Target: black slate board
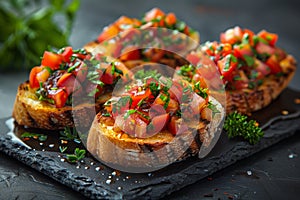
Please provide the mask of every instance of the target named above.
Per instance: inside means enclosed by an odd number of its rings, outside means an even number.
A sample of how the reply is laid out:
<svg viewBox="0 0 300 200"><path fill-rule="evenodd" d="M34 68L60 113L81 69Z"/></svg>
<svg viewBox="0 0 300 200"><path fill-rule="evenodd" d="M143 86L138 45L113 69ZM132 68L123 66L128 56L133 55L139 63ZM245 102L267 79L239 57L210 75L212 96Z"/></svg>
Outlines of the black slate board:
<svg viewBox="0 0 300 200"><path fill-rule="evenodd" d="M206 158L201 160L194 157L188 159L171 165L158 171L146 174L130 174L122 172L118 172L103 165L91 157L86 157L83 162L77 165L72 165L66 162L62 162L61 154L56 152L32 150L13 142L7 134L8 129L5 125L5 119L0 120L0 151L4 152L31 167L68 186L90 198L129 199L138 199L142 197L147 199L158 199L210 175L240 160L250 156L286 138L291 136L298 130L300 130L300 105L294 102L295 98L300 98L300 93L289 89L286 89L279 98L266 108L253 114L252 118L259 121L265 132L264 138L256 145L251 145L244 141L237 139L229 141L223 132L216 146L213 150ZM282 110L288 111L288 115L281 115Z"/></svg>

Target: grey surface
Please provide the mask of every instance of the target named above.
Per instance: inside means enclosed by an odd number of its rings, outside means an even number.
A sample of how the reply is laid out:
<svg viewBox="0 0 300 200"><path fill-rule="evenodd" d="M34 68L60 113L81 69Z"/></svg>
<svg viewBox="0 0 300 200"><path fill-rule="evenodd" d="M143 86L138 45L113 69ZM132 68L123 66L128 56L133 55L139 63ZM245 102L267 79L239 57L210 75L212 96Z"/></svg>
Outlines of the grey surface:
<svg viewBox="0 0 300 200"><path fill-rule="evenodd" d="M158 1L142 1L138 0L126 1L120 0L114 1L110 0L83 0L70 41L75 48L79 47L96 38L98 34L105 25L112 22L121 15L127 15L133 17L139 17L146 11L156 6L166 11L171 11L176 13L178 17L200 32L202 42L208 40L218 40L219 33L230 27L237 25L257 31L265 29L271 32L278 33L279 37L278 45L284 48L288 52L294 55L296 59L300 60L300 14L299 10L300 4L299 0L255 0L251 1L237 0L220 1L214 0L192 1L176 1L172 0ZM282 199L290 194L300 194L299 162L300 156L300 144L299 135L277 145L260 154L250 158L218 173L208 180L201 181L170 196L169 199L203 199L205 194L214 195L206 199L228 199L228 193L236 199ZM9 199L83 199L81 195L12 159L0 152L0 200L2 194L10 194ZM18 84L24 81L28 75L27 73L19 74L0 74L0 118L11 116L12 107ZM289 87L300 90L300 74L299 69ZM243 175L250 170L260 178ZM292 154L298 155L291 159L288 156ZM291 166L290 171L286 171L286 166Z"/></svg>

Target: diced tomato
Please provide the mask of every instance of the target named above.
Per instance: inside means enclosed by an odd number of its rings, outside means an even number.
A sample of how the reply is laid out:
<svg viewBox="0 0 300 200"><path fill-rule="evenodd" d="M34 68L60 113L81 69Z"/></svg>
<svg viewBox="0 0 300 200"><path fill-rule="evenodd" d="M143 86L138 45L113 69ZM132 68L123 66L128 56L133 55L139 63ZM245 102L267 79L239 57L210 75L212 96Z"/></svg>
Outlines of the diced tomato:
<svg viewBox="0 0 300 200"><path fill-rule="evenodd" d="M246 55L249 56L253 56L253 51L251 45L248 43L244 44L236 45L234 47L234 55L239 58L243 58L245 54Z"/></svg>
<svg viewBox="0 0 300 200"><path fill-rule="evenodd" d="M43 70L43 67L39 66L35 66L37 67L33 67L30 72L29 79L30 87L33 88L39 88L40 84L39 86L39 80L37 78L37 74Z"/></svg>
<svg viewBox="0 0 300 200"><path fill-rule="evenodd" d="M195 74L193 77L193 82L195 83L200 82L200 87L203 88L208 88L208 86L204 78L199 74Z"/></svg>
<svg viewBox="0 0 300 200"><path fill-rule="evenodd" d="M188 128L187 124L184 123L181 118L174 116L172 116L169 123L167 125L168 130L175 136L175 135L179 135L183 133L188 130Z"/></svg>
<svg viewBox="0 0 300 200"><path fill-rule="evenodd" d="M148 137L147 134L147 123L143 121L140 117L134 117L133 115L133 117L135 121L135 132L134 136L138 138L144 138Z"/></svg>
<svg viewBox="0 0 300 200"><path fill-rule="evenodd" d="M218 65L220 72L223 77L223 79L227 81L231 81L233 77L233 72L236 68L238 64L237 58L230 54L218 61L217 65Z"/></svg>
<svg viewBox="0 0 300 200"><path fill-rule="evenodd" d="M63 60L61 55L60 54L52 53L54 52L45 51L43 55L43 56L42 60L41 65L48 67L52 70L56 70L59 69L60 65L61 64Z"/></svg>
<svg viewBox="0 0 300 200"><path fill-rule="evenodd" d="M228 43L232 44L232 45L241 41L243 36L243 31L240 27L236 26L236 27L226 30L225 32L220 34L220 39L221 43Z"/></svg>
<svg viewBox="0 0 300 200"><path fill-rule="evenodd" d="M179 109L179 105L178 101L175 100L171 98L169 98L168 102L163 100L164 98L168 98L165 94L161 93L155 98L155 99L153 103L154 105L158 104L156 105L160 105L164 107L165 107L167 112L175 112Z"/></svg>
<svg viewBox="0 0 300 200"><path fill-rule="evenodd" d="M254 46L254 42L253 38L255 35L256 34L252 31L248 29L244 29L243 32L244 32L243 36L244 38L247 34L249 38L248 41L249 39L249 44L252 46Z"/></svg>
<svg viewBox="0 0 300 200"><path fill-rule="evenodd" d="M229 84L234 88L232 89L240 90L245 88L249 88L248 87L249 80L244 71L240 70L238 71L233 72L233 74L234 80Z"/></svg>
<svg viewBox="0 0 300 200"><path fill-rule="evenodd" d="M182 87L179 82L175 81L173 81L173 83L171 87L168 92L170 93L170 98L178 101L179 102L181 101L182 95Z"/></svg>
<svg viewBox="0 0 300 200"><path fill-rule="evenodd" d="M269 45L262 42L258 42L255 48L258 54L266 54L271 55L275 53L275 48Z"/></svg>
<svg viewBox="0 0 300 200"><path fill-rule="evenodd" d="M200 60L199 56L198 56L195 54L189 54L186 56L186 60L188 61L193 65L197 66L197 64L198 64Z"/></svg>
<svg viewBox="0 0 300 200"><path fill-rule="evenodd" d="M57 86L60 88L63 88L67 93L69 95L74 92L79 90L81 87L80 83L78 82L72 73L64 73L57 82Z"/></svg>
<svg viewBox="0 0 300 200"><path fill-rule="evenodd" d="M114 78L113 74L112 74L111 70L106 70L105 73L104 72L100 78L101 81L105 84L109 85L113 84L115 79Z"/></svg>
<svg viewBox="0 0 300 200"><path fill-rule="evenodd" d="M73 75L75 76L78 81L83 82L86 78L88 71L88 67L84 62L80 62L82 63L77 67L76 68L73 72L72 70Z"/></svg>
<svg viewBox="0 0 300 200"><path fill-rule="evenodd" d="M273 33L268 32L265 30L261 30L263 31L260 31L257 35L265 40L270 44L268 45L275 46L276 43L278 39L278 35Z"/></svg>
<svg viewBox="0 0 300 200"><path fill-rule="evenodd" d="M120 28L121 28L121 26L127 25L138 26L142 23L139 20L131 18L125 16L121 16L119 19L114 22L114 26L115 25Z"/></svg>
<svg viewBox="0 0 300 200"><path fill-rule="evenodd" d="M127 42L129 42L129 45L131 41L132 43L132 39L135 38L140 37L141 33L141 31L140 30L135 28L130 28L132 29L127 29L120 33L120 42L123 44ZM127 44L125 47L128 46Z"/></svg>
<svg viewBox="0 0 300 200"><path fill-rule="evenodd" d="M171 26L175 24L177 19L176 18L175 14L173 13L168 13L165 18L165 20L166 24Z"/></svg>
<svg viewBox="0 0 300 200"><path fill-rule="evenodd" d="M165 51L163 49L151 48L146 48L145 50L144 48L142 54L147 58L151 60L152 62L156 62L160 61L161 58L165 55Z"/></svg>
<svg viewBox="0 0 300 200"><path fill-rule="evenodd" d="M267 59L266 64L267 65L270 67L271 73L272 74L276 74L282 72L282 68L281 70L280 64L276 56L277 55L272 54L274 55L272 55Z"/></svg>
<svg viewBox="0 0 300 200"><path fill-rule="evenodd" d="M150 118L152 118L156 116L165 114L166 112L166 111L163 106L158 104L155 104L151 106L149 110L149 114Z"/></svg>
<svg viewBox="0 0 300 200"><path fill-rule="evenodd" d="M122 62L114 62L114 64L117 69L122 71L123 75L121 77L124 82L127 82L132 78L133 74Z"/></svg>
<svg viewBox="0 0 300 200"><path fill-rule="evenodd" d="M62 60L65 62L69 63L72 55L73 54L73 50L72 47L68 46L69 47L65 47L63 53L61 54L62 56Z"/></svg>
<svg viewBox="0 0 300 200"><path fill-rule="evenodd" d="M120 31L121 30L117 27L119 26L114 25L110 25L110 26L104 28L103 32L98 36L97 41L100 43L113 37L117 35Z"/></svg>
<svg viewBox="0 0 300 200"><path fill-rule="evenodd" d="M199 74L200 74L200 76L206 80L211 80L217 76L220 76L217 74L219 74L215 65L212 60L208 61L213 63L209 64L211 63L205 64L206 63L201 61L201 63L204 63L200 65L199 64L196 70L196 73Z"/></svg>
<svg viewBox="0 0 300 200"><path fill-rule="evenodd" d="M153 8L152 10L148 11L145 15L145 21L149 22L154 19L158 19L163 17L164 15L165 17L165 13L161 10L157 8Z"/></svg>
<svg viewBox="0 0 300 200"><path fill-rule="evenodd" d="M148 87L148 89L140 91L138 91L138 88L136 91L132 91L131 95L132 101L132 105L131 103L132 108L136 108L137 104L143 99L144 99L148 98L152 96L151 90Z"/></svg>
<svg viewBox="0 0 300 200"><path fill-rule="evenodd" d="M152 135L162 131L166 126L169 120L169 114L167 113L165 114L159 115L152 118L151 121L150 125L147 126L147 131L149 137L149 134Z"/></svg>
<svg viewBox="0 0 300 200"><path fill-rule="evenodd" d="M190 104L191 110L192 110L194 115L199 115L199 114L206 104L208 100L207 98L207 100L198 95L199 94L194 93L193 94L192 98L193 98Z"/></svg>
<svg viewBox="0 0 300 200"><path fill-rule="evenodd" d="M42 70L43 71L38 72L36 75L36 79L37 79L39 83L44 82L49 78L50 74L49 69L48 69L45 67L41 66Z"/></svg>
<svg viewBox="0 0 300 200"><path fill-rule="evenodd" d="M143 138L147 137L147 123L142 120L137 113L132 113L134 114L130 114L125 120L125 116L124 115L120 115L116 117L115 124L115 126L119 127L121 130L130 135L139 138Z"/></svg>
<svg viewBox="0 0 300 200"><path fill-rule="evenodd" d="M123 50L122 48L122 52L119 58L121 60L127 61L130 60L137 60L141 58L141 55L138 47L134 46L126 46Z"/></svg>
<svg viewBox="0 0 300 200"><path fill-rule="evenodd" d="M68 97L68 95L66 91L62 89L57 89L59 90L50 90L48 95L48 99L49 98L53 99L57 108L61 108L62 107L66 104Z"/></svg>
<svg viewBox="0 0 300 200"><path fill-rule="evenodd" d="M270 67L261 61L257 59L255 59L255 70L259 73L257 78L260 79L266 76L266 75L270 74L271 70L270 72Z"/></svg>
<svg viewBox="0 0 300 200"><path fill-rule="evenodd" d="M99 85L89 82L85 87L85 91L88 96L93 96L96 100L102 92L103 90L103 86Z"/></svg>

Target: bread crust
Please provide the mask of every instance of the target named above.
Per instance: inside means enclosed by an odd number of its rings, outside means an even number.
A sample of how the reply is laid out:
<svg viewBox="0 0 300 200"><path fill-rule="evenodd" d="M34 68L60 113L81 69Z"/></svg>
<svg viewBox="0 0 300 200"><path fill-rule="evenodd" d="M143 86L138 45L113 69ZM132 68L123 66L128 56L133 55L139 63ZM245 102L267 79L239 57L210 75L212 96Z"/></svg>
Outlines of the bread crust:
<svg viewBox="0 0 300 200"><path fill-rule="evenodd" d="M91 122L92 122L94 117L93 113L97 113L100 109L102 104L106 101L111 97L111 93L106 93L102 95L98 98L96 103L82 103L78 105L74 106L65 106L61 108L56 108L55 106L43 101L39 101L35 93L36 90L31 88L28 81L27 81L19 85L13 109L12 117L16 120L16 122L20 125L36 128L54 130L62 129L66 127L73 127L78 124L82 126L90 126Z"/></svg>
<svg viewBox="0 0 300 200"><path fill-rule="evenodd" d="M249 114L255 111L257 111L269 105L272 101L278 97L281 93L288 85L292 79L295 73L296 69L296 60L290 55L289 55L279 63L282 69L283 74L281 76L271 75L263 79L263 84L258 87L254 89L233 90L231 91L226 90L226 113L231 113L235 111L245 114Z"/></svg>
<svg viewBox="0 0 300 200"><path fill-rule="evenodd" d="M207 122L201 122L199 125L200 129L193 133L188 131L181 134L177 137L174 136L169 132L165 130L156 134L148 138L135 138L121 131L116 132L112 126L108 126L101 120L101 112L96 117L89 132L87 143L87 150L103 162L124 167L144 168L148 167L152 168L165 166L177 160L183 159L191 155L195 155L199 150L201 146L200 138L204 137L200 135L205 135L207 131L206 128Z"/></svg>
<svg viewBox="0 0 300 200"><path fill-rule="evenodd" d="M120 130L113 128L113 122L106 122L107 118L102 116L101 112L97 114L93 122L87 138L87 148L90 153L103 162L110 165L122 166L122 168L140 170L141 168L151 170L159 168L194 155L198 154L201 148L211 149L211 141L212 141L220 136L215 134L217 129L220 126L223 119L225 111L219 102L212 98L211 100L213 101L220 113L213 118L207 116L212 114L211 108L205 108L201 114L201 120L199 121L188 122L188 126L190 129L176 136L172 135L168 130L164 130L148 138L137 138L129 135Z"/></svg>

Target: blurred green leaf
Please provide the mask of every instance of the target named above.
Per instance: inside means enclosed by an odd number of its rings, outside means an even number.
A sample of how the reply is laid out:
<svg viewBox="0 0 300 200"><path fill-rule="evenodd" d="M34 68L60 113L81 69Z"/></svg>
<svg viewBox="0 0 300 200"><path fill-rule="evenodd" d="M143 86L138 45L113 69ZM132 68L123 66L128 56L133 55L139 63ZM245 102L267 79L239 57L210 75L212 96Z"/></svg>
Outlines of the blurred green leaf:
<svg viewBox="0 0 300 200"><path fill-rule="evenodd" d="M56 48L58 49L69 44L69 39L76 14L80 4L80 0L12 0L8 1L0 1L0 58L1 60L0 71L19 70L29 69L40 64L40 58L45 50L49 47Z"/></svg>

